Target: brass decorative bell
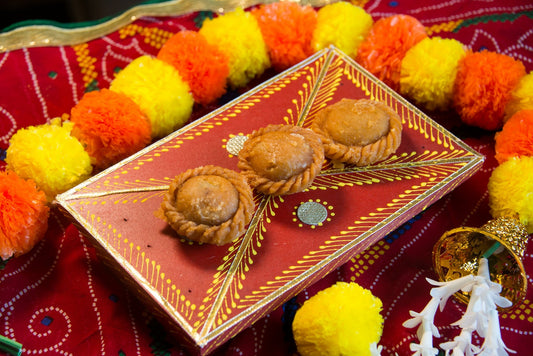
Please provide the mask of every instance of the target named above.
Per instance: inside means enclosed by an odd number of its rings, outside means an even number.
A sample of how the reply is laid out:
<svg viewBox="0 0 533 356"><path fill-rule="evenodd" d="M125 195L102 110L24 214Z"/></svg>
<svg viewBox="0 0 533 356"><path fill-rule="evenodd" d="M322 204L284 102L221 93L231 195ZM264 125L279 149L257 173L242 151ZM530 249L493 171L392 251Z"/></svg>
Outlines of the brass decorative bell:
<svg viewBox="0 0 533 356"><path fill-rule="evenodd" d="M502 285L501 295L513 303L512 307L503 309L504 312L517 306L525 299L527 286L527 277L522 260L527 243L528 235L526 228L518 219L506 217L499 217L488 222L480 228L464 227L455 228L444 233L434 247L433 252L433 259L434 267L441 281L449 281L461 277L477 273L480 258L484 257L488 259L491 280ZM469 303L469 294L465 292L459 292L454 295L462 302Z"/></svg>

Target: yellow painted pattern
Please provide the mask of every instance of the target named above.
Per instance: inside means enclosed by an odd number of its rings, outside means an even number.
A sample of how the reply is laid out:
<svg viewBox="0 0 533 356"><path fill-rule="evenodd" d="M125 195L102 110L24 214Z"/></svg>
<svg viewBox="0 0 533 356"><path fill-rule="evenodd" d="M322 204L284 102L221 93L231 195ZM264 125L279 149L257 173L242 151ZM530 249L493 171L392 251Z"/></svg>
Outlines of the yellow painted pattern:
<svg viewBox="0 0 533 356"><path fill-rule="evenodd" d="M306 127L310 125L313 119L319 111L326 107L333 97L342 79L344 62L341 57L336 57L329 63L328 72L322 79L320 89L314 98L313 104L306 116L306 121L303 126Z"/></svg>
<svg viewBox="0 0 533 356"><path fill-rule="evenodd" d="M91 56L90 53L89 48L87 43L83 43L72 47L76 55L76 58L82 74L83 78L84 87L88 88L91 83L99 76L95 68L96 58Z"/></svg>
<svg viewBox="0 0 533 356"><path fill-rule="evenodd" d="M238 253L241 240L239 239L232 243L223 259L223 263L218 267L209 288L205 293L205 296L201 304L198 309L199 311L197 315L198 319L193 326L195 330L205 325L205 320L212 316L211 312L214 307L214 304L223 286L226 279L229 268L232 264L237 253ZM227 308L224 313L224 316L220 317L217 321L218 324L227 318L227 315L231 314L231 308Z"/></svg>
<svg viewBox="0 0 533 356"><path fill-rule="evenodd" d="M525 299L519 306L511 311L506 313L502 313L501 316L504 320L508 318L514 320L518 319L519 320L526 321L533 324L533 305L529 299Z"/></svg>
<svg viewBox="0 0 533 356"><path fill-rule="evenodd" d="M415 179L424 179L430 182L435 181L453 172L458 167L442 166L435 166L433 167L404 167L391 170L382 170L354 172L342 175L327 175L317 177L309 189L312 190L320 190L339 189L343 187L349 187L383 183L397 181Z"/></svg>
<svg viewBox="0 0 533 356"><path fill-rule="evenodd" d="M128 37L132 37L142 32L142 27L138 25L134 24L130 24L118 30L120 39L124 39Z"/></svg>
<svg viewBox="0 0 533 356"><path fill-rule="evenodd" d="M433 36L441 32L451 32L456 29L456 28L462 24L463 20L458 20L454 21L450 21L433 25L433 26L426 27L426 31L428 36Z"/></svg>
<svg viewBox="0 0 533 356"><path fill-rule="evenodd" d="M239 307L241 297L240 292L243 288L243 282L246 278L246 274L251 269L254 262L254 258L258 255L263 239L252 239L247 235L233 243L228 249L228 254L224 257L223 262L218 268L210 287L207 292L202 304L199 309L202 311L207 310L211 310L211 314L203 313L197 316L202 318L199 323L195 323L195 328L202 324L205 324L201 333L206 334L213 328L220 326L232 316L234 310ZM216 298L222 290L225 298ZM267 199L262 202L263 208L269 199ZM232 282L227 283L228 279Z"/></svg>
<svg viewBox="0 0 533 356"><path fill-rule="evenodd" d="M124 39L128 37L132 37L139 34L144 38L144 42L148 44L157 49L160 49L168 40L174 33L167 31L154 27L146 27L140 26L136 24L130 24L118 30L120 39Z"/></svg>
<svg viewBox="0 0 533 356"><path fill-rule="evenodd" d="M264 234L267 230L267 225L272 222L272 218L276 216L276 210L284 200L282 196L273 196L268 197L263 212L262 217L259 221L254 236L259 243L255 242L260 247L260 241L265 240ZM252 295L248 295L241 298L241 303L237 307L240 309L244 309L248 306L254 304L254 302L261 300L265 295L269 294L273 289L269 285L275 283L275 281L267 281L267 286L261 286L256 290L252 291ZM276 276L276 280L283 277Z"/></svg>
<svg viewBox="0 0 533 356"><path fill-rule="evenodd" d="M105 192L100 195L107 195L109 201L113 204L141 203L155 197L160 197L165 191L174 177L166 177L163 179L150 178L146 180L128 180L124 178L133 170L139 169L144 164L154 159L149 157L138 160L133 167L129 168L125 166L122 169L115 171L113 175L108 175L106 179L95 184L93 190L97 192ZM119 192L131 193L123 196L117 195Z"/></svg>
<svg viewBox="0 0 533 356"><path fill-rule="evenodd" d="M293 104L297 106L298 109L297 114L298 120L290 120L290 121L285 118L284 119L287 124L302 125L302 121L306 115L305 116L307 108L306 105L309 101L313 94L313 88L316 88L317 84L321 78L320 79L320 74L325 63L326 58L322 56L312 63L312 65L308 65L305 69L304 75L307 81L303 83L303 90L298 91L300 102L298 105L296 99L293 99Z"/></svg>
<svg viewBox="0 0 533 356"><path fill-rule="evenodd" d="M353 265L349 269L355 274L351 277L351 281L354 282L378 260L382 256L383 256L390 247L391 246L382 240L381 240L363 252L355 256L350 260Z"/></svg>
<svg viewBox="0 0 533 356"><path fill-rule="evenodd" d="M164 45L173 34L173 33L154 27L146 28L142 33L145 43L149 44L153 47L159 49Z"/></svg>
<svg viewBox="0 0 533 356"><path fill-rule="evenodd" d="M243 241L241 237L232 243L228 248L226 254L223 258L222 263L217 267L217 271L214 275L210 286L206 293L201 305L199 307L197 317L199 318L193 326L196 329L204 325L206 319L210 317L210 313L227 278L231 267L238 255L242 249ZM230 301L226 301L220 316L215 320L215 324L218 325L227 319L236 305L236 303L239 298L238 290L242 289L242 284L238 282L234 291L232 291ZM249 266L245 261L239 264L237 274L237 279L245 279L244 273L249 270ZM258 252L254 250L254 255ZM251 259L249 263L253 263Z"/></svg>

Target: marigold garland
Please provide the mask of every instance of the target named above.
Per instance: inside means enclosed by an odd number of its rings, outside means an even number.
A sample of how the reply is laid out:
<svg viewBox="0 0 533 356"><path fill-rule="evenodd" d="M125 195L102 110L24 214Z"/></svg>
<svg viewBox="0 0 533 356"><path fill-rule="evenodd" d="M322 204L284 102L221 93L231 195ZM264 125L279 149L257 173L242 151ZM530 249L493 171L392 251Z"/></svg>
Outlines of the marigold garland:
<svg viewBox="0 0 533 356"><path fill-rule="evenodd" d="M533 173L533 157L529 156L512 157L496 167L493 171L488 181L489 202L491 213L494 218L518 215L520 222L526 227L529 234L533 233Z"/></svg>
<svg viewBox="0 0 533 356"><path fill-rule="evenodd" d="M194 101L188 85L173 66L155 58L145 55L137 58L127 65L123 70L119 72L111 83L110 90L124 94L134 101L149 119L151 123L152 138L160 138L165 136L184 125L191 115Z"/></svg>
<svg viewBox="0 0 533 356"><path fill-rule="evenodd" d="M427 37L426 29L416 18L406 15L394 15L388 17L382 18L375 22L366 38L359 47L356 60L379 79L396 91L399 91L399 87L401 67L402 60L409 49Z"/></svg>
<svg viewBox="0 0 533 356"><path fill-rule="evenodd" d="M216 46L209 44L202 34L195 31L185 30L177 33L167 40L158 53L157 58L174 66L189 86L193 95L195 102L203 105L207 105L212 103L226 93L226 84L229 73L228 57L222 52Z"/></svg>
<svg viewBox="0 0 533 356"><path fill-rule="evenodd" d="M206 19L199 31L206 39L208 43L218 47L229 59L229 73L228 80L230 87L235 88L244 87L250 80L261 75L271 65L267 48L257 21L253 15L238 7L236 10L224 14L213 19Z"/></svg>
<svg viewBox="0 0 533 356"><path fill-rule="evenodd" d="M405 95L411 98L418 104L430 110L445 110L449 108L452 102L454 85L458 61L465 55L465 50L463 44L456 40L437 37L428 37L419 42L408 50L403 59L401 65L400 92Z"/></svg>
<svg viewBox="0 0 533 356"><path fill-rule="evenodd" d="M337 282L336 284L321 291L306 301L297 311L292 325L294 337L299 354L303 356L354 355L371 355L370 344L378 343L381 338L384 320L380 313L382 309L382 302L368 290L355 283Z"/></svg>
<svg viewBox="0 0 533 356"><path fill-rule="evenodd" d="M511 92L511 96L505 108L504 120L508 119L516 113L521 110L533 110L533 71L521 78L515 89Z"/></svg>
<svg viewBox="0 0 533 356"><path fill-rule="evenodd" d="M512 157L533 156L533 110L521 110L515 114L504 124L503 129L495 134L495 157L500 164Z"/></svg>
<svg viewBox="0 0 533 356"><path fill-rule="evenodd" d="M315 52L328 47L334 45L349 56L356 59L359 46L368 34L373 24L373 18L362 8L343 1L339 2L328 4L317 11L317 24L312 36L311 46Z"/></svg>
<svg viewBox="0 0 533 356"><path fill-rule="evenodd" d="M49 201L53 200L56 195L65 191L82 182L90 176L92 169L89 156L81 144L76 138L71 136L72 123L66 123L61 126L57 120L52 123L29 127L18 130L11 138L6 157L7 169L12 170L20 177L24 179L32 179L40 189L44 191Z"/></svg>
<svg viewBox="0 0 533 356"><path fill-rule="evenodd" d="M12 257L16 257L26 253L32 249L44 236L48 227L49 208L47 202L44 192L38 189L35 183L31 180L26 180L21 178L13 171L0 172L0 260L6 260Z"/></svg>
<svg viewBox="0 0 533 356"><path fill-rule="evenodd" d="M291 2L278 2L261 6L250 13L257 19L263 37L267 46L273 67L278 71L284 70L296 64L305 59L313 53L311 46L311 40L317 21L317 12L310 6L303 6L299 4Z"/></svg>
<svg viewBox="0 0 533 356"><path fill-rule="evenodd" d="M511 97L511 93L525 73L525 68L522 63L506 55L485 50L480 52L469 52L458 64L454 90L454 105L461 118L466 124L479 127L486 130L497 130L502 128L504 110Z"/></svg>

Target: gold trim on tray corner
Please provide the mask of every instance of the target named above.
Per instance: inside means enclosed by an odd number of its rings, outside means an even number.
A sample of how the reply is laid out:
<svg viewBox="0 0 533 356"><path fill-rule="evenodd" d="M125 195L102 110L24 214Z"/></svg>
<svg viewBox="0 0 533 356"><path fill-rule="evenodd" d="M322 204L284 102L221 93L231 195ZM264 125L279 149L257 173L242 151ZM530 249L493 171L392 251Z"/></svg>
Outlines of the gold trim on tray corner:
<svg viewBox="0 0 533 356"><path fill-rule="evenodd" d="M210 11L222 13L239 8L246 8L258 4L275 2L276 0L259 1L255 0L171 0L155 3L138 5L105 22L82 27L62 27L51 25L32 25L20 27L4 33L0 33L0 53L24 48L72 45L82 43L102 37L117 30L122 27L127 25L142 17L151 16L177 16L198 11ZM316 7L322 6L339 0L289 0L299 3Z"/></svg>

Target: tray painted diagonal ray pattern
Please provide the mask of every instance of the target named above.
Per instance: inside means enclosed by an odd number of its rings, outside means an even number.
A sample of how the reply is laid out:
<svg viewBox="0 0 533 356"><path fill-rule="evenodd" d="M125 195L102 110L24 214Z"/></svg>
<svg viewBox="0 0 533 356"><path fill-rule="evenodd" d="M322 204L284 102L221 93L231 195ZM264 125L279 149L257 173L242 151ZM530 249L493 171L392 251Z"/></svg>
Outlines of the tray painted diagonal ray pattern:
<svg viewBox="0 0 533 356"><path fill-rule="evenodd" d="M481 166L484 158L372 76L333 46L318 53L296 66L267 81L226 105L152 145L58 197L58 203L105 254L116 272L128 274L137 289L205 354L304 288L374 243L467 179ZM236 154L228 149L231 141L269 124L295 124L308 127L319 110L343 98L367 98L383 101L396 110L401 117L403 126L402 143L393 156L373 166L336 169L326 162L320 175L309 189L301 193L279 197L255 196L256 212L246 234L230 244L221 247L191 243L179 237L155 214L173 177L188 169L208 164L214 164L238 171ZM320 213L321 220L308 223L305 208Z"/></svg>

